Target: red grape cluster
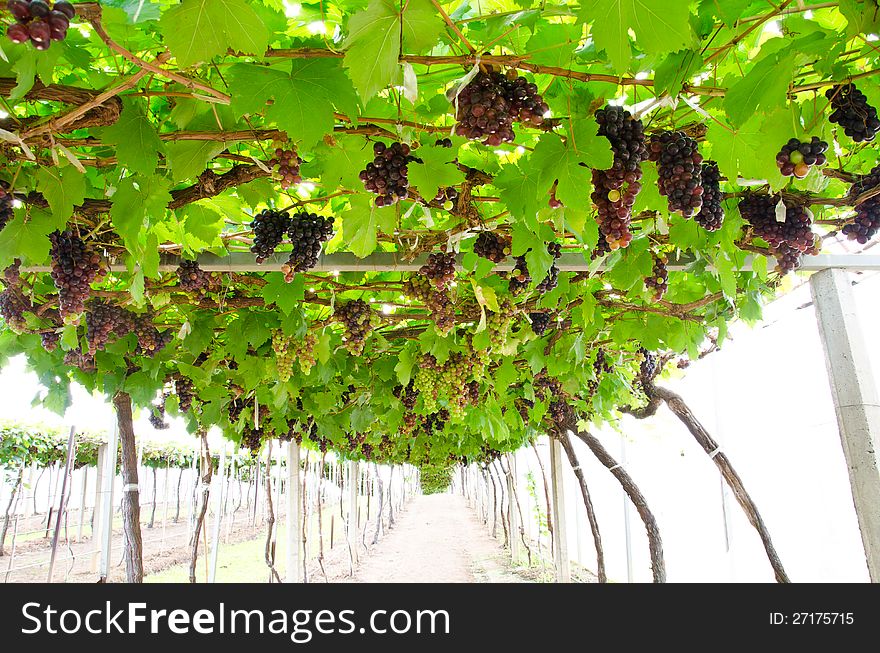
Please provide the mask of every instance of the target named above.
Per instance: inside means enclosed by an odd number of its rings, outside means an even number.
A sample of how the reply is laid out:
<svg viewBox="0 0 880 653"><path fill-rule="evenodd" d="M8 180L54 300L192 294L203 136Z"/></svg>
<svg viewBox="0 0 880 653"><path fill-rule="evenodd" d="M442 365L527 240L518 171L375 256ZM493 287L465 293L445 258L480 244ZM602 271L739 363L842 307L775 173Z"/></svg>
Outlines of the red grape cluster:
<svg viewBox="0 0 880 653"><path fill-rule="evenodd" d="M605 237L601 232L599 235L596 245L590 255L591 261L595 261L597 259L610 253L612 250Z"/></svg>
<svg viewBox="0 0 880 653"><path fill-rule="evenodd" d="M75 17L75 7L68 1L59 1L51 5L44 0L8 0L7 7L17 22L7 28L7 35L13 43L25 43L30 41L37 50L48 50L52 41L63 41L66 37L70 22Z"/></svg>
<svg viewBox="0 0 880 653"><path fill-rule="evenodd" d="M645 286L653 291L653 297L655 301L661 299L668 288L668 277L667 260L665 256L655 256L654 259L652 272L651 276L645 279Z"/></svg>
<svg viewBox="0 0 880 653"><path fill-rule="evenodd" d="M86 373L93 373L97 371L97 368L94 357L89 354L84 354L78 349L73 349L66 352L63 360L64 364L72 367L76 367Z"/></svg>
<svg viewBox="0 0 880 653"><path fill-rule="evenodd" d="M522 123L528 126L540 126L544 121L544 115L549 111L549 107L538 92L537 85L528 81L525 77L519 76L514 68L507 70L506 79L502 84L505 96L510 106L510 113L514 122Z"/></svg>
<svg viewBox="0 0 880 653"><path fill-rule="evenodd" d="M42 347L48 352L52 352L56 350L60 341L61 335L59 332L53 329L54 330L44 331L40 333Z"/></svg>
<svg viewBox="0 0 880 653"><path fill-rule="evenodd" d="M547 330L550 325L552 319L550 314L545 312L533 312L528 314L533 333L538 336L542 336Z"/></svg>
<svg viewBox="0 0 880 653"><path fill-rule="evenodd" d="M848 83L832 87L826 93L826 97L830 100L833 111L829 119L833 123L841 125L844 129L846 135L856 142L872 141L880 129L880 122L876 108L868 104L867 97L852 84Z"/></svg>
<svg viewBox="0 0 880 653"><path fill-rule="evenodd" d="M181 412L189 412L192 406L196 393L194 383L188 378L179 373L174 375L170 378L173 380L175 393L178 398L178 407Z"/></svg>
<svg viewBox="0 0 880 653"><path fill-rule="evenodd" d="M291 185L302 182L300 174L300 166L303 161L299 158L295 149L285 149L282 147L276 147L273 158L268 161L269 166L275 168L277 173L280 177L280 186L286 191Z"/></svg>
<svg viewBox="0 0 880 653"><path fill-rule="evenodd" d="M595 115L599 126L598 134L607 138L613 151L613 164L609 170L593 170L593 192L590 197L597 208L597 219L600 231L600 240L604 239L610 250L628 246L632 238L629 227L632 217L632 208L641 189L642 164L648 157L643 124L622 107L609 106L597 111Z"/></svg>
<svg viewBox="0 0 880 653"><path fill-rule="evenodd" d="M287 232L293 247L288 262L281 267L286 281L290 282L297 272L302 272L310 269L317 265L323 243L331 239L334 233L333 228L334 218L321 216L316 214L303 212L295 215L291 218Z"/></svg>
<svg viewBox="0 0 880 653"><path fill-rule="evenodd" d="M160 404L152 406L150 410L149 421L152 427L157 430L165 430L169 428L169 424L165 420L165 408L164 401L165 397L163 395L163 400Z"/></svg>
<svg viewBox="0 0 880 653"><path fill-rule="evenodd" d="M781 149L776 158L777 165L782 175L787 176L794 176L799 179L806 177L809 172L811 166L815 165L820 167L825 165L827 161L825 154L829 145L814 135L809 142L802 142L795 138L790 139Z"/></svg>
<svg viewBox="0 0 880 653"><path fill-rule="evenodd" d="M880 228L880 196L873 196L855 206L856 215L852 222L844 226L843 232L850 240L856 240L861 244L866 244ZM854 199L867 190L880 185L880 164L871 170L869 174L852 184L849 193L850 198Z"/></svg>
<svg viewBox="0 0 880 653"><path fill-rule="evenodd" d="M497 264L502 262L510 253L511 240L508 238L489 231L484 231L479 234L474 244L474 253Z"/></svg>
<svg viewBox="0 0 880 653"><path fill-rule="evenodd" d="M651 382L660 371L657 360L655 355L643 347L638 350L638 354L640 361L639 377L642 383Z"/></svg>
<svg viewBox="0 0 880 653"><path fill-rule="evenodd" d="M208 292L216 289L217 281L211 274L202 270L197 261L185 260L181 260L180 264L176 270L176 274L178 278L180 286L184 291L200 295L204 295Z"/></svg>
<svg viewBox="0 0 880 653"><path fill-rule="evenodd" d="M708 231L715 231L722 226L724 218L724 212L722 204L723 197L720 187L720 172L715 161L707 161L702 164L701 175L701 180L703 188L703 202L700 211L695 217L695 222Z"/></svg>
<svg viewBox="0 0 880 653"><path fill-rule="evenodd" d="M375 203L378 207L389 206L409 196L408 164L414 157L410 156L410 147L404 143L395 142L388 146L381 142L376 142L373 147L375 158L358 174L367 190L376 194Z"/></svg>
<svg viewBox="0 0 880 653"><path fill-rule="evenodd" d="M513 140L515 136L512 126L514 118L510 104L505 95L505 89L503 84L506 80L502 74L487 66L487 70L479 72L457 95L456 134L472 140L484 139L485 145L496 146Z"/></svg>
<svg viewBox="0 0 880 653"><path fill-rule="evenodd" d="M286 213L267 209L255 215L251 225L254 235L253 243L250 249L256 256L256 262L260 264L273 254L277 246L283 241L291 222L290 218Z"/></svg>
<svg viewBox="0 0 880 653"><path fill-rule="evenodd" d="M446 335L455 325L455 306L447 292L436 289L432 284L429 279L421 275L412 275L405 283L403 288L404 294L424 304L431 314L431 318L440 334Z"/></svg>
<svg viewBox="0 0 880 653"><path fill-rule="evenodd" d="M8 221L12 219L13 215L13 204L14 198L9 185L6 181L0 179L0 231L4 228Z"/></svg>
<svg viewBox="0 0 880 653"><path fill-rule="evenodd" d="M703 158L699 152L697 143L682 131L665 132L652 136L649 143L649 159L658 163L658 187L661 195L666 196L670 212L678 212L687 217L699 211L702 205L701 165Z"/></svg>
<svg viewBox="0 0 880 653"><path fill-rule="evenodd" d="M777 259L777 269L784 274L799 267L801 255L805 253L818 253L817 237L812 230L812 220L806 207L789 200L784 201L785 211L785 221L778 221L776 211L778 199L769 195L751 194L739 201L739 209L742 216L751 226L755 234L768 242L771 251Z"/></svg>
<svg viewBox="0 0 880 653"><path fill-rule="evenodd" d="M91 247L70 230L50 234L52 267L51 276L59 292L59 304L61 316L65 322L78 323L78 316L83 312L85 301L90 293L90 285L101 269L101 258Z"/></svg>
<svg viewBox="0 0 880 653"><path fill-rule="evenodd" d="M148 314L143 314L134 318L134 332L136 333L138 342L137 353L151 357L158 353L173 340L173 333L169 330L160 332L153 323L152 315Z"/></svg>
<svg viewBox="0 0 880 653"><path fill-rule="evenodd" d="M553 423L557 425L572 421L573 417L573 411L568 402L568 396L565 392L560 381L548 375L545 370L535 375L534 385L536 397L549 402L548 415Z"/></svg>
<svg viewBox="0 0 880 653"><path fill-rule="evenodd" d="M24 313L34 310L31 302L15 287L8 287L0 293L0 314L8 327L15 333L21 333L25 331L28 326L24 317Z"/></svg>
<svg viewBox="0 0 880 653"><path fill-rule="evenodd" d="M561 244L554 242L550 242L547 246L548 253L550 253L554 260L550 268L546 277L536 286L536 290L541 293L547 292L557 287L558 281L559 269L555 263L561 256Z"/></svg>
<svg viewBox="0 0 880 653"><path fill-rule="evenodd" d="M89 352L92 356L98 351L104 349L110 338L111 333L120 338L134 331L136 315L121 307L99 300L93 300L86 306L86 335L89 347Z"/></svg>
<svg viewBox="0 0 880 653"><path fill-rule="evenodd" d="M455 277L455 272L456 258L454 253L430 253L426 263L420 267L419 272L431 281L435 288L441 291L446 289L450 283L454 281Z"/></svg>
<svg viewBox="0 0 880 653"><path fill-rule="evenodd" d="M344 345L349 352L355 355L359 355L363 352L367 338L374 327L374 316L368 304L362 300L358 299L335 305L334 319L343 324L345 334Z"/></svg>

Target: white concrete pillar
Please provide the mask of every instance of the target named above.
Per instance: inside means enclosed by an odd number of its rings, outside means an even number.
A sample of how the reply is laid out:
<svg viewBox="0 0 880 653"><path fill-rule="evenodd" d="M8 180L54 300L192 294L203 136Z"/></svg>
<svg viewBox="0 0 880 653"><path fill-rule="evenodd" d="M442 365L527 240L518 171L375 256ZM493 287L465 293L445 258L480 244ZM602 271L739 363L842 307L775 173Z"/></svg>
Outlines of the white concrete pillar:
<svg viewBox="0 0 880 653"><path fill-rule="evenodd" d="M352 564L357 565L359 560L358 541L359 532L358 523L358 494L359 484L358 461L350 461L347 463L348 471L348 476L347 480L349 493L348 511L347 520L347 537L352 559Z"/></svg>
<svg viewBox="0 0 880 653"><path fill-rule="evenodd" d="M287 450L288 472L287 495L286 567L285 583L297 583L302 581L301 559L302 539L300 535L302 519L302 511L300 469L300 447L292 438L288 443Z"/></svg>
<svg viewBox="0 0 880 653"><path fill-rule="evenodd" d="M824 346L826 363L844 454L847 462L853 498L858 519L871 582L880 582L880 466L878 462L878 447L880 443L880 401L871 370L867 349L857 314L849 275L845 270L829 269L815 273L810 279L820 334Z"/></svg>
<svg viewBox="0 0 880 653"><path fill-rule="evenodd" d="M510 531L509 538L511 559L514 564L518 563L522 555L522 543L520 531L520 524L518 506L518 494L516 491L516 457L515 453L506 454L508 469L507 479L508 499L508 519Z"/></svg>
<svg viewBox="0 0 880 653"><path fill-rule="evenodd" d="M565 519L566 509L565 511L564 480L562 458L563 454L561 445L556 439L549 438L550 454L552 519L554 534L554 559L556 570L557 582L566 583L571 581L567 534Z"/></svg>
<svg viewBox="0 0 880 653"><path fill-rule="evenodd" d="M110 438L105 455L104 486L102 490L101 544L100 577L104 582L108 582L112 555L112 545L113 499L118 449L119 431L115 411L113 411L113 423L110 434Z"/></svg>

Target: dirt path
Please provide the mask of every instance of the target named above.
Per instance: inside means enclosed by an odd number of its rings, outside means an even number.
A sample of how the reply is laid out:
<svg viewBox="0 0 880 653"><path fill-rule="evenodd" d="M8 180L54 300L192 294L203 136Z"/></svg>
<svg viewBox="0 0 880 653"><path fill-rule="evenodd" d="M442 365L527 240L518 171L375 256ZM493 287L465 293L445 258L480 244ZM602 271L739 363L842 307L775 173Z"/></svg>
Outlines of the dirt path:
<svg viewBox="0 0 880 653"><path fill-rule="evenodd" d="M339 579L348 582L522 582L508 567L505 554L499 543L491 538L461 496L449 494L414 496L394 527L362 560L352 579Z"/></svg>

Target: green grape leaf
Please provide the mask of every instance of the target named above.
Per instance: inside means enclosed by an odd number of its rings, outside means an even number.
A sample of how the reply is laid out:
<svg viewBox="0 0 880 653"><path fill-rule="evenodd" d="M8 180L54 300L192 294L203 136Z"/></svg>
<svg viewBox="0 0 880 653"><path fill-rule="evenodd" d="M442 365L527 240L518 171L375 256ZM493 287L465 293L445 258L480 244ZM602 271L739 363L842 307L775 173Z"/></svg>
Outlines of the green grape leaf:
<svg viewBox="0 0 880 653"><path fill-rule="evenodd" d="M736 83L729 87L724 99L724 109L734 127L740 127L757 113L767 113L770 108L785 104L786 93L794 73L795 53L790 50L786 52L778 52L768 55L757 63Z"/></svg>
<svg viewBox="0 0 880 653"><path fill-rule="evenodd" d="M390 0L371 0L367 9L356 13L349 19L349 34L344 44L345 50L344 65L348 70L355 87L363 100L369 100L380 90L391 83L399 68L398 61L400 46L400 17L396 4Z"/></svg>
<svg viewBox="0 0 880 653"><path fill-rule="evenodd" d="M634 32L639 48L648 54L660 54L676 51L690 46L694 39L689 19L689 2L658 0L582 0L580 18L586 22L592 21L591 34L595 40L596 48L607 53L615 73L624 73L629 69L632 57L629 31Z"/></svg>
<svg viewBox="0 0 880 653"><path fill-rule="evenodd" d="M405 51L418 54L431 48L438 42L445 23L430 0L409 0L405 5L403 16L403 46Z"/></svg>
<svg viewBox="0 0 880 653"><path fill-rule="evenodd" d="M123 111L116 123L102 129L101 136L103 141L116 146L116 152L119 164L138 174L149 175L155 171L158 161L159 154L164 148L156 130L144 112L143 104L139 99L123 98Z"/></svg>
<svg viewBox="0 0 880 653"><path fill-rule="evenodd" d="M245 0L185 0L166 11L158 23L165 41L180 66L187 67L200 62L206 62L230 49L250 54L263 55L268 47L269 33L264 22Z"/></svg>
<svg viewBox="0 0 880 653"><path fill-rule="evenodd" d="M40 167L36 174L37 190L42 193L49 204L53 216L58 223L62 224L72 215L74 207L79 205L84 201L86 193L86 177L74 168L69 166L59 166L57 167Z"/></svg>
<svg viewBox="0 0 880 653"><path fill-rule="evenodd" d="M416 187L423 198L428 201L432 200L436 195L439 188L457 185L464 181L465 177L463 172L455 164L456 153L451 149L436 147L423 147L418 150L418 157L423 163L409 163L408 168L408 175L410 184Z"/></svg>
<svg viewBox="0 0 880 653"><path fill-rule="evenodd" d="M373 252L377 246L377 234L379 230L380 224L386 224L389 218L394 219L396 215L394 207L387 207L379 208L374 205L372 197L364 194L352 197L350 210L345 213L343 221L343 241L356 256L363 258Z"/></svg>
<svg viewBox="0 0 880 653"><path fill-rule="evenodd" d="M177 182L198 177L206 168L209 161L226 148L225 143L214 141L181 141L166 145L166 154L172 175L172 180Z"/></svg>
<svg viewBox="0 0 880 653"><path fill-rule="evenodd" d="M0 271L12 264L15 258L21 258L26 262L34 264L42 264L48 257L50 245L48 235L55 231L63 228L65 220L60 221L51 213L39 210L32 210L28 216L21 212L8 222L0 232Z"/></svg>

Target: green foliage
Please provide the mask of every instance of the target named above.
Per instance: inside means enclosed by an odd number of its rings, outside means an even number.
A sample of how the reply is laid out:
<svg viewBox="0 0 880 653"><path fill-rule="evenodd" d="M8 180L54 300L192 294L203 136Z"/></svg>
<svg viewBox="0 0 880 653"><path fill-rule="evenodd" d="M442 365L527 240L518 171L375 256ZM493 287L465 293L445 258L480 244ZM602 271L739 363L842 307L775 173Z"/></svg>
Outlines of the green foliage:
<svg viewBox="0 0 880 653"><path fill-rule="evenodd" d="M582 417L599 422L618 419L618 407L643 401L636 379L641 346L673 356L698 356L707 336L722 339L731 320L755 321L782 278L766 264L767 243L754 235L736 209L741 193L780 193L809 203L819 234L851 220L847 180L869 172L880 160L876 145L852 142L829 118L825 90L849 78L878 106L877 18L871 0L847 0L814 9L746 0L583 0L578 6L498 0L490 5L442 3L454 29L431 0L291 3L274 0L190 0L147 3L111 0L100 4L102 31L75 28L46 52L4 42L0 66L4 104L0 178L13 188L16 200L0 231L0 271L20 258L24 329L0 322L0 361L22 353L47 389L41 404L63 413L72 381L108 395L124 389L142 409L164 396L167 412L181 415L190 431L217 426L231 439L257 449L265 438L295 437L310 449L331 449L343 457L415 464L428 487L446 488L450 466L519 448L545 426L551 401L534 382L540 372L557 379ZM654 163L644 162L628 248L593 254L601 239L592 178L615 164L609 140L599 135L595 111L611 102L641 115L647 135L683 128L720 168L726 218L717 232L669 211ZM293 246L283 241L265 268L232 273L213 266L203 288L184 289L167 255L251 257L253 216L266 209L333 217L333 235L316 255L342 254L354 269L279 273ZM90 359L87 317L65 326L57 316L58 292L47 271L50 233L72 228L110 265L92 285L93 294L138 316L139 333L116 334ZM550 109L546 115L513 123L514 140L491 146L456 133L456 90L478 65L509 80L523 76ZM359 177L374 157L374 145L408 144L408 197L379 208ZM457 253L463 267L442 291L412 274L371 267L370 254L381 254L401 264L440 251ZM780 176L774 155L790 137L829 141L828 166L799 180ZM63 434L6 429L0 463L13 470L25 460L57 457ZM474 248L483 231L494 231L499 247L524 258L530 280L519 285ZM657 301L643 283L657 255L689 259L687 268L670 270L665 297ZM590 270L559 272L555 288L536 288L553 274L550 241ZM282 332L296 352L293 374L281 376L271 336ZM361 299L370 311L356 333L338 321L338 308ZM528 313L547 311L548 330L536 335ZM168 343L154 352L146 347L153 327ZM597 375L593 364L601 348L611 367ZM164 464L175 453L158 451L147 464ZM292 167L283 186L279 157Z"/></svg>
<svg viewBox="0 0 880 653"><path fill-rule="evenodd" d="M450 487L452 479L452 467L448 465L424 465L419 468L419 473L420 485L422 494L427 495L446 492Z"/></svg>

